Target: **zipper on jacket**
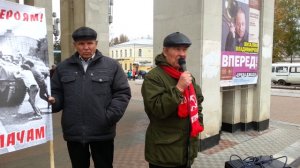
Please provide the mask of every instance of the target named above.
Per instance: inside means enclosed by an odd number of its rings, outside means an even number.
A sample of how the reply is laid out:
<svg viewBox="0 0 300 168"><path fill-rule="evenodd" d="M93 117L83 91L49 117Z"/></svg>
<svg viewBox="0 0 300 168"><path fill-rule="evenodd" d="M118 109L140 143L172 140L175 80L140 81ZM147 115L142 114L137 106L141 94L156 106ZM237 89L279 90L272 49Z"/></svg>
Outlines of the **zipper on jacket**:
<svg viewBox="0 0 300 168"><path fill-rule="evenodd" d="M82 128L81 141L82 143L86 143L85 124L84 109L83 103L85 100L85 88L84 90L85 86L86 76L86 72L87 71L89 66L87 68L85 72L84 68L81 62L79 60L78 63L82 74L81 78L82 77L81 81L80 85L81 83L81 101L80 99L81 104L80 108L81 122L81 130Z"/></svg>

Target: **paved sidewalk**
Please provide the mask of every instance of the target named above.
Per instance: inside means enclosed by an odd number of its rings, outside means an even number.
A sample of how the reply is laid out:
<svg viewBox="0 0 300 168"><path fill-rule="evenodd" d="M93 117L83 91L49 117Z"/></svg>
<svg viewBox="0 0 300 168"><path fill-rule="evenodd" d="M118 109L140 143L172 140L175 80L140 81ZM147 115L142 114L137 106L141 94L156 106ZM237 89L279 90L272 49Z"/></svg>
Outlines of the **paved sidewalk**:
<svg viewBox="0 0 300 168"><path fill-rule="evenodd" d="M230 156L234 154L240 156L243 160L247 157L252 156L256 157L262 155L273 155L273 158L275 158L283 156L287 156L287 164L291 163L296 159L300 157L300 125L290 125L292 124L276 121L271 121L269 129L261 132L253 131L230 133L222 132L221 139L219 145L205 151L199 153L199 155L193 167L194 168L220 168L224 167L224 163L230 159ZM285 159L280 159L281 162L285 162ZM237 157L233 157L233 159L238 159ZM299 163L296 167L300 167Z"/></svg>
<svg viewBox="0 0 300 168"><path fill-rule="evenodd" d="M244 159L249 156L272 155L276 158L282 156L288 156L288 164L294 161L295 159L300 157L300 125L296 125L277 121L271 121L269 129L261 132L251 131L244 132L240 131L233 133L222 132L221 139L219 145L199 153L192 168L224 168L225 162L229 160L231 155L235 154ZM144 159L144 136L148 123L148 119L143 113L143 111L137 111L142 109L142 102L139 100L132 100L130 104L128 113L123 118L118 127L118 133L115 142L115 155L114 166L117 168L127 168L128 164L132 168L148 168L147 163ZM282 159L280 161L285 162Z"/></svg>

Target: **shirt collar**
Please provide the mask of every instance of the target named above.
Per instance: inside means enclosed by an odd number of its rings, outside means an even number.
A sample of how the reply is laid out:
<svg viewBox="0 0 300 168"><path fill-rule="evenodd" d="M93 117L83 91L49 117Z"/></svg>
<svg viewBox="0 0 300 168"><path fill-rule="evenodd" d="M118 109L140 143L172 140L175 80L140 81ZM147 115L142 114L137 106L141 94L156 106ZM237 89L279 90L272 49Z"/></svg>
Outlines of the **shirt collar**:
<svg viewBox="0 0 300 168"><path fill-rule="evenodd" d="M91 57L87 60L85 61L79 54L79 60L80 58L81 62L89 62L95 57L95 53L91 56L93 57Z"/></svg>

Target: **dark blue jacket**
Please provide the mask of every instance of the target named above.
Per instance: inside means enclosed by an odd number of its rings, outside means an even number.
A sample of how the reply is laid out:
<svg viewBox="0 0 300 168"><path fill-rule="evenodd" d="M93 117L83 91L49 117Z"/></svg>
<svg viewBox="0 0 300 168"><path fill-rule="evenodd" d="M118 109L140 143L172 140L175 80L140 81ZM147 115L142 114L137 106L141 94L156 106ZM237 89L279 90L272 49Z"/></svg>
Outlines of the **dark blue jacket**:
<svg viewBox="0 0 300 168"><path fill-rule="evenodd" d="M97 50L94 58L93 58L85 73L77 52L76 53L58 65L54 74L51 80L51 87L52 95L56 100L52 107L54 112L62 111L62 117L61 122L65 141L88 142L95 141L110 140L114 138L116 133L116 123L120 120L124 113L131 97L131 93L127 78L123 70L118 62L108 57L104 56Z"/></svg>

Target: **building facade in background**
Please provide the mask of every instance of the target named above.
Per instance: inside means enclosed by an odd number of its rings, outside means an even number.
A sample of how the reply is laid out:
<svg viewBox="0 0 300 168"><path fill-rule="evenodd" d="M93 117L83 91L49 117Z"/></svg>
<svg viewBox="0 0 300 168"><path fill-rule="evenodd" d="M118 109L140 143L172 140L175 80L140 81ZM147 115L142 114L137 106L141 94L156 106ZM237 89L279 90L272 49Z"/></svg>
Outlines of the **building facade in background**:
<svg viewBox="0 0 300 168"><path fill-rule="evenodd" d="M142 70L148 72L154 66L153 59L153 39L147 38L143 39L138 39L115 45L109 48L109 56L114 59L118 60L120 64L121 64L124 71L126 72L130 70L138 72L140 70Z"/></svg>

